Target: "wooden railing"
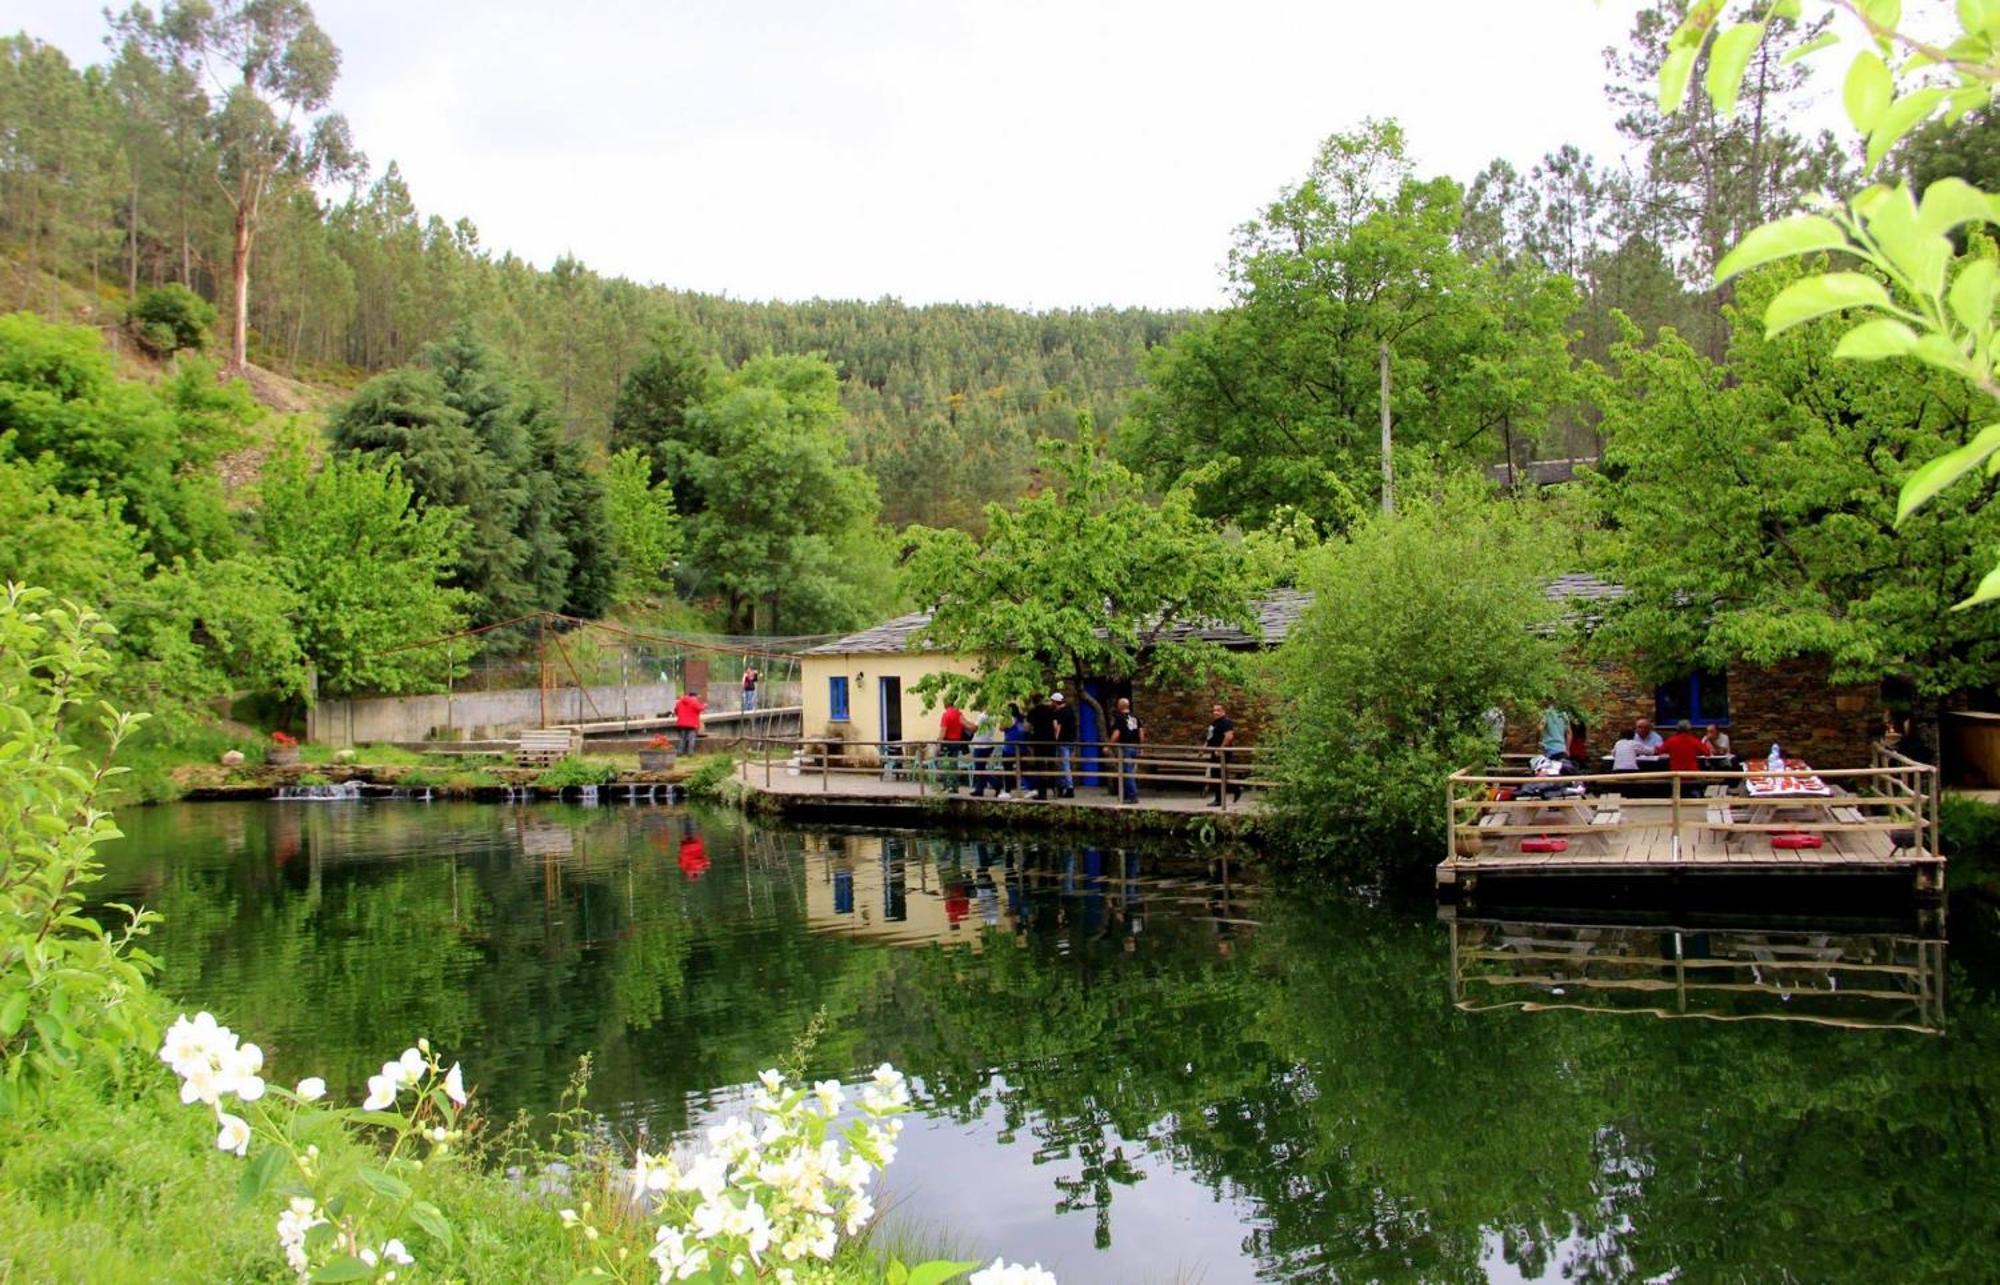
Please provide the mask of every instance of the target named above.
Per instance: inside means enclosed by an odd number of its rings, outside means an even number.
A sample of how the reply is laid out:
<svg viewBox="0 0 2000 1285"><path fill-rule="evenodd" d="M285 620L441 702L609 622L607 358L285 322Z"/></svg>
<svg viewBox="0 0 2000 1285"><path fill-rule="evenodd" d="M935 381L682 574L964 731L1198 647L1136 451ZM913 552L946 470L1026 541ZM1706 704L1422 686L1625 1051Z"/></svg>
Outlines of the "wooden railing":
<svg viewBox="0 0 2000 1285"><path fill-rule="evenodd" d="M779 771L818 776L822 792L831 792L836 777L914 782L923 796L987 787L987 793L1056 790L1064 773L1060 753L1047 753L1033 743L921 740L874 741L820 737L747 737L768 790ZM1087 789L1122 796L1121 767L1142 798L1155 790L1217 794L1224 812L1275 784L1267 770L1269 749L1258 746L1209 747L1143 743L1127 758L1123 747L1113 742L1082 741L1061 743L1070 750L1069 772L1080 794ZM1095 776L1097 785L1085 787L1080 781Z"/></svg>
<svg viewBox="0 0 2000 1285"><path fill-rule="evenodd" d="M1528 835L1632 837L1637 830L1667 831L1672 861L1683 860L1695 839L1719 834L1726 852L1736 836L1800 832L1825 836L1880 834L1890 837L1891 848L1921 859L1937 860L1938 776L1936 769L1878 745L1869 768L1811 770L1835 792L1827 796L1791 795L1767 798L1736 792L1748 780L1809 774L1752 767L1736 771L1592 773L1554 777L1465 769L1449 777L1446 801L1449 839L1453 856L1480 851L1493 839L1508 849ZM1581 798L1497 798L1498 791L1538 783L1583 786ZM1783 819L1755 814L1778 810L1792 814Z"/></svg>

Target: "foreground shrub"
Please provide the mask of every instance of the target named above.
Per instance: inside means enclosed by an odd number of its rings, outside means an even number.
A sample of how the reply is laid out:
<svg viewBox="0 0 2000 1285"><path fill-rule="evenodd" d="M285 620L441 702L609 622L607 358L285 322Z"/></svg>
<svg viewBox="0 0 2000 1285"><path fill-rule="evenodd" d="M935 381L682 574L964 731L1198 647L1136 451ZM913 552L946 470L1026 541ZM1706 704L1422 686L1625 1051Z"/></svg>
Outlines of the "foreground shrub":
<svg viewBox="0 0 2000 1285"><path fill-rule="evenodd" d="M144 1000L153 961L133 944L155 917L115 905L123 923L109 930L83 913L86 889L100 876L94 848L120 833L99 803L115 770L108 761L139 720L92 702L93 683L109 670L109 624L85 609L51 603L46 591L8 584L0 598L0 1115L10 1114L48 1082L90 1061L118 1074L128 1050L153 1038ZM79 718L96 725L107 748L103 762L91 764L66 738Z"/></svg>
<svg viewBox="0 0 2000 1285"><path fill-rule="evenodd" d="M1460 476L1404 493L1400 512L1372 517L1310 558L1303 581L1316 598L1277 655L1285 706L1277 724L1278 824L1310 857L1337 860L1368 873L1399 873L1436 862L1442 853L1446 777L1459 768L1489 762L1499 749L1490 730L1489 710L1534 710L1570 685L1557 629L1563 608L1546 598L1545 582L1558 569L1561 545L1556 532L1533 507L1500 501L1480 478Z"/></svg>
<svg viewBox="0 0 2000 1285"><path fill-rule="evenodd" d="M176 283L142 289L128 311L128 320L141 345L157 356L168 356L180 350L202 351L206 347L218 314L214 306L186 286Z"/></svg>
<svg viewBox="0 0 2000 1285"><path fill-rule="evenodd" d="M580 756L570 756L551 765L536 777L534 785L547 789L560 789L572 787L599 786L609 783L616 775L615 768L600 762L592 762Z"/></svg>

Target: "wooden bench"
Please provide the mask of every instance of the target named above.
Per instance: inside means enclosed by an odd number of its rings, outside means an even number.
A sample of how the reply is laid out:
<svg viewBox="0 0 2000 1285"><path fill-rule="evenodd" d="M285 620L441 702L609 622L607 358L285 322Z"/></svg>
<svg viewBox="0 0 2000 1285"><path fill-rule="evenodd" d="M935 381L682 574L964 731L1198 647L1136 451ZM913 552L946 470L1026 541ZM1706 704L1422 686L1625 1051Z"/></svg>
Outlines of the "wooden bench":
<svg viewBox="0 0 2000 1285"><path fill-rule="evenodd" d="M515 765L525 767L546 766L568 757L573 753L576 739L574 730L566 728L527 729L522 732L516 748Z"/></svg>

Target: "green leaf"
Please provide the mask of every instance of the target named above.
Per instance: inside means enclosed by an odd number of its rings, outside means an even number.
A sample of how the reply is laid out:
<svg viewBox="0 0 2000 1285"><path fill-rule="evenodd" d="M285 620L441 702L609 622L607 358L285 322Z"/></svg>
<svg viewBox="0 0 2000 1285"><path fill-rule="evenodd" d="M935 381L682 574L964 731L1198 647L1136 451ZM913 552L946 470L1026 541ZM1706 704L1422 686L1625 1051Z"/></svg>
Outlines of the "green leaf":
<svg viewBox="0 0 2000 1285"><path fill-rule="evenodd" d="M1858 132L1867 134L1894 99L1893 78L1883 60L1872 52L1864 51L1856 55L1848 71L1843 88L1843 101L1850 120Z"/></svg>
<svg viewBox="0 0 2000 1285"><path fill-rule="evenodd" d="M888 1265L884 1277L885 1285L908 1285L910 1274L909 1269L898 1259L892 1259Z"/></svg>
<svg viewBox="0 0 2000 1285"><path fill-rule="evenodd" d="M1839 44L1839 34L1830 30L1815 38L1786 52L1780 59L1781 65L1790 64L1832 45Z"/></svg>
<svg viewBox="0 0 2000 1285"><path fill-rule="evenodd" d="M1661 110L1668 115L1676 113L1683 103L1699 49L1693 46L1682 46L1670 50L1663 62L1660 74L1659 99Z"/></svg>
<svg viewBox="0 0 2000 1285"><path fill-rule="evenodd" d="M954 1277L978 1268L981 1264L976 1261L963 1261L933 1260L918 1265L908 1271L908 1285L941 1285Z"/></svg>
<svg viewBox="0 0 2000 1285"><path fill-rule="evenodd" d="M279 1148L267 1146L250 1160L239 1182L238 1201L240 1205L250 1204L264 1193L283 1167L286 1159L286 1153Z"/></svg>
<svg viewBox="0 0 2000 1285"><path fill-rule="evenodd" d="M1917 90L1897 99L1881 112L1869 137L1865 167L1870 170L1875 169L1890 149L1911 129L1929 117L1945 99L1946 91L1936 86Z"/></svg>
<svg viewBox="0 0 2000 1285"><path fill-rule="evenodd" d="M1990 259L1981 258L1971 260L1958 273L1948 293L1948 301L1954 316L1968 330L1979 331L1991 324L1996 297L2000 295L2000 268Z"/></svg>
<svg viewBox="0 0 2000 1285"><path fill-rule="evenodd" d="M1789 286L1772 300L1765 312L1766 336L1770 337L1803 323L1844 309L1858 307L1890 308L1889 296L1879 281L1860 273L1843 272L1822 274L1802 279Z"/></svg>
<svg viewBox="0 0 2000 1285"><path fill-rule="evenodd" d="M1965 474L1975 468L2000 448L2000 422L1985 427L1968 443L1921 466L1903 484L1899 497L1896 521L1899 525L1913 512Z"/></svg>
<svg viewBox="0 0 2000 1285"><path fill-rule="evenodd" d="M1799 215L1770 222L1753 229L1717 265L1714 281L1717 285L1736 275L1779 259L1819 251L1841 250L1849 247L1849 241L1843 229L1831 219L1815 215Z"/></svg>
<svg viewBox="0 0 2000 1285"><path fill-rule="evenodd" d="M1892 318L1876 318L1857 325L1844 335L1834 350L1833 357L1863 360L1875 360L1911 355L1918 341L1916 333L1904 323Z"/></svg>
<svg viewBox="0 0 2000 1285"><path fill-rule="evenodd" d="M410 1208L409 1217L414 1223L447 1250L451 1249L453 1242L452 1230L448 1221L436 1205L426 1201L418 1201Z"/></svg>
<svg viewBox="0 0 2000 1285"><path fill-rule="evenodd" d="M1953 610L1962 610L1988 602L2000 597L2000 566L1987 573L1970 597L1954 605Z"/></svg>
<svg viewBox="0 0 2000 1285"><path fill-rule="evenodd" d="M363 1166L354 1172L358 1180L376 1194L392 1201L400 1201L408 1198L411 1194L410 1186L398 1179L377 1169Z"/></svg>
<svg viewBox="0 0 2000 1285"><path fill-rule="evenodd" d="M365 1280L373 1280L377 1270L356 1257L342 1257L331 1261L314 1270L309 1279L313 1282L341 1282Z"/></svg>
<svg viewBox="0 0 2000 1285"><path fill-rule="evenodd" d="M1956 0L1956 8L1958 20L1963 31L1968 34L1979 34L1985 30L1987 19L1985 0Z"/></svg>
<svg viewBox="0 0 2000 1285"><path fill-rule="evenodd" d="M0 1007L0 1038L11 1038L19 1031L25 1020L31 994L26 989L14 992Z"/></svg>
<svg viewBox="0 0 2000 1285"><path fill-rule="evenodd" d="M1715 38L1705 79L1706 89L1717 111L1726 116L1734 111L1748 62L1763 39L1765 28L1762 23L1740 23L1731 26Z"/></svg>
<svg viewBox="0 0 2000 1285"><path fill-rule="evenodd" d="M1993 222L2000 211L1995 198L1957 177L1946 177L1933 182L1925 191L1918 209L1918 224L1924 232L1943 236L1962 224Z"/></svg>
<svg viewBox="0 0 2000 1285"><path fill-rule="evenodd" d="M1901 14L1901 0L1860 0L1860 10L1870 23L1880 30L1892 32L1900 26Z"/></svg>

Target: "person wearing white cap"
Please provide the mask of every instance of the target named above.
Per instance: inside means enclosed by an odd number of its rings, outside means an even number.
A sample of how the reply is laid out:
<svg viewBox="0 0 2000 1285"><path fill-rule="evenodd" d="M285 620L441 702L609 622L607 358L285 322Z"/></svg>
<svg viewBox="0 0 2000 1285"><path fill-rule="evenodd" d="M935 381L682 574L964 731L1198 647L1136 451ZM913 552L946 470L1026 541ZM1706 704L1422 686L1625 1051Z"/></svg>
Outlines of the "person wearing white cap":
<svg viewBox="0 0 2000 1285"><path fill-rule="evenodd" d="M1028 771L1036 800L1047 800L1053 781L1057 743L1059 738L1059 719L1057 708L1063 698L1056 692L1051 698L1038 701L1026 714L1029 737L1029 758Z"/></svg>
<svg viewBox="0 0 2000 1285"><path fill-rule="evenodd" d="M1067 703L1063 692L1052 692L1049 699L1056 715L1059 764L1060 798L1074 798L1074 767L1078 738L1078 718L1076 710Z"/></svg>

